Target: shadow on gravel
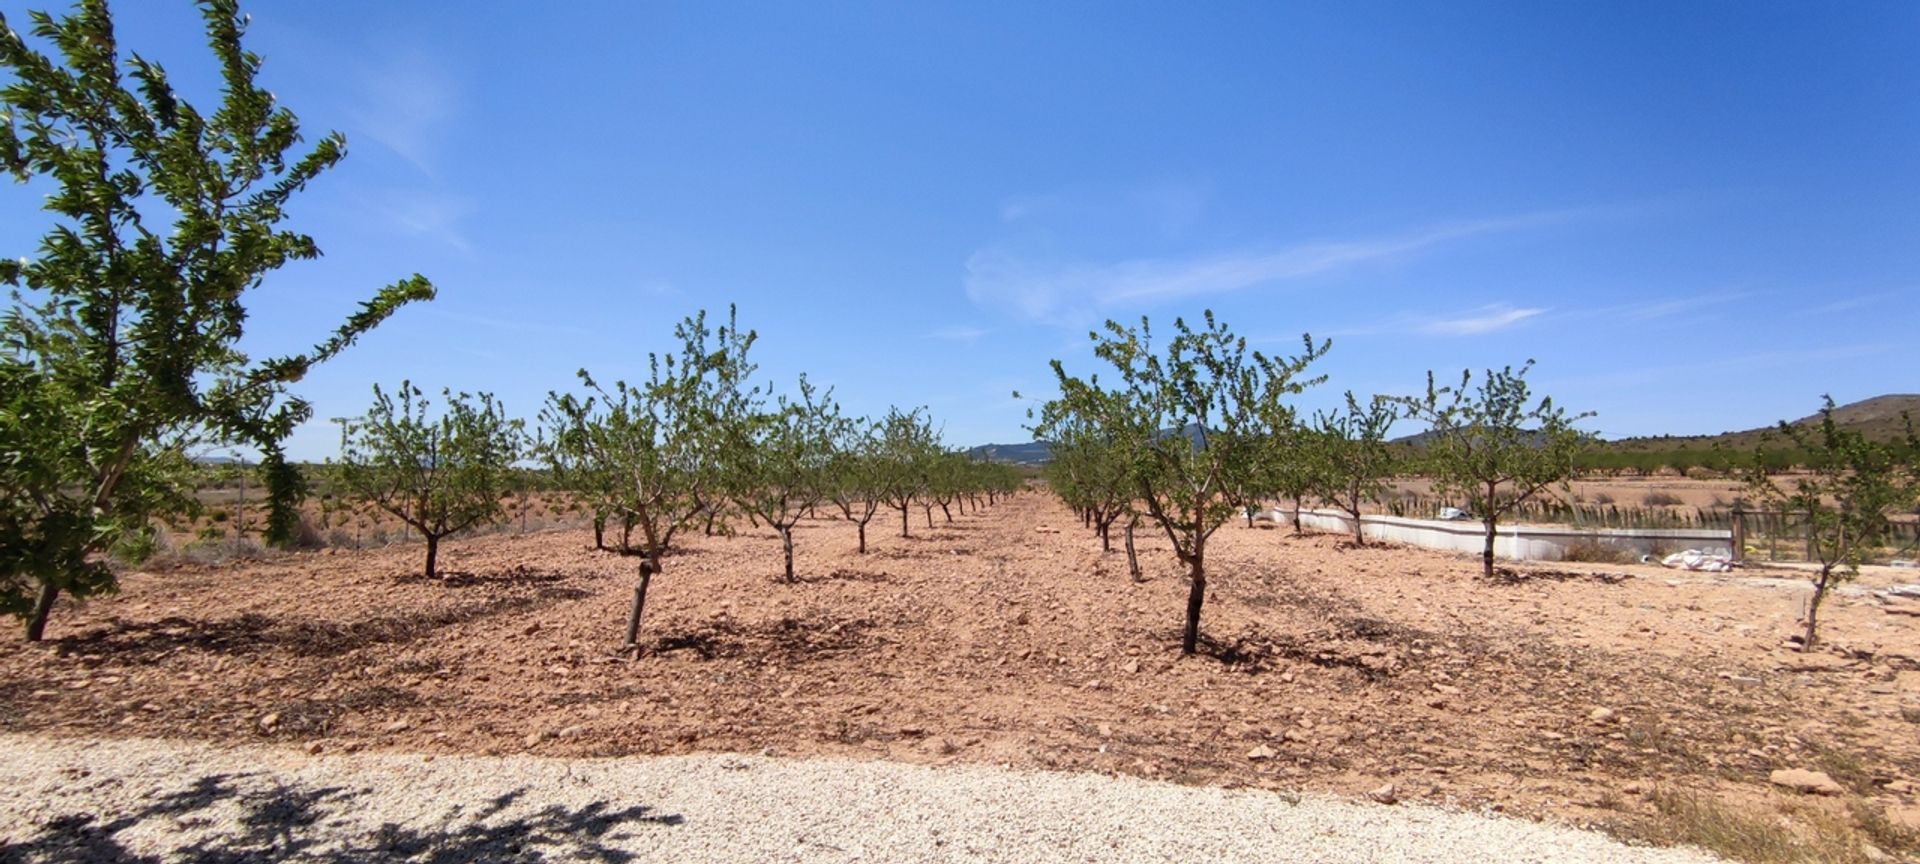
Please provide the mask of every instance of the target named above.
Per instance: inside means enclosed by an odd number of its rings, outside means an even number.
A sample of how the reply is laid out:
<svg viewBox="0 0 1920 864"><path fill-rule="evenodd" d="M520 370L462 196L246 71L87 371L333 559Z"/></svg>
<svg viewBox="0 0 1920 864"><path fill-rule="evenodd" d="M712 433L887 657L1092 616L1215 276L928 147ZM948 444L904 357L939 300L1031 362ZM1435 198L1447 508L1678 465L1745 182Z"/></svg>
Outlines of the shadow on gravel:
<svg viewBox="0 0 1920 864"><path fill-rule="evenodd" d="M838 568L825 575L799 575L795 581L808 584L840 581L885 584L897 581L893 574L883 571L873 571Z"/></svg>
<svg viewBox="0 0 1920 864"><path fill-rule="evenodd" d="M449 864L472 861L544 861L551 855L568 860L627 862L637 857L608 843L629 837L621 827L681 825L683 816L657 814L643 804L617 810L599 802L572 810L555 804L531 814L502 819L500 815L527 792L523 789L495 798L476 808L452 808L439 821L441 829L425 831L389 822L374 830L349 832L339 815L356 807L362 792L341 788L288 785L253 774L219 774L201 777L191 788L153 800L140 810L120 815L74 812L42 823L37 837L0 841L0 861L70 864L85 862L192 862L196 864L297 861L327 864L378 860ZM121 838L121 833L150 822L179 837L178 846L149 854L132 850Z"/></svg>
<svg viewBox="0 0 1920 864"><path fill-rule="evenodd" d="M517 565L500 571L478 572L441 570L435 577L428 577L418 572L411 571L394 577L393 583L403 585L420 584L435 585L448 588L463 588L481 586L517 587L555 584L565 581L567 576L562 573L543 571L524 565Z"/></svg>

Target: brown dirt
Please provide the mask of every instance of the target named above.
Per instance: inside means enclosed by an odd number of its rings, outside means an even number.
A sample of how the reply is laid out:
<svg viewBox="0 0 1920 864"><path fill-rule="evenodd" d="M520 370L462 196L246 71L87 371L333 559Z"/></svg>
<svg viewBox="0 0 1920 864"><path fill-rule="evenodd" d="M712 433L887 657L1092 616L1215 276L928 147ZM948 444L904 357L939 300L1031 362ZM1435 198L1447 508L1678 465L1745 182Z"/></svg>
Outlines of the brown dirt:
<svg viewBox="0 0 1920 864"><path fill-rule="evenodd" d="M991 763L1356 794L1393 780L1403 798L1486 806L1582 824L1643 818L1653 788L1681 786L1760 798L1773 767L1819 767L1883 804L1912 803L1879 784L1920 778L1920 618L1886 612L1869 593L1836 596L1823 611L1825 649L1807 655L1784 648L1804 595L1795 581L1588 565L1523 568L1512 580L1482 581L1472 558L1228 524L1211 545L1206 655L1184 658L1176 650L1187 585L1162 536L1139 535L1148 581L1129 582L1123 552L1107 553L1051 498L1032 493L928 530L917 511L909 540L883 514L870 529L871 555L854 555L852 526L822 519L798 529L800 584L779 584L779 542L769 531L691 540L653 584L640 660L618 655L636 561L591 549L588 531L456 539L442 549L444 580L415 577L421 547L297 554L270 561L127 575L121 596L57 610L47 644L16 644L0 658L0 731L280 742L319 749L589 755L730 751Z"/></svg>

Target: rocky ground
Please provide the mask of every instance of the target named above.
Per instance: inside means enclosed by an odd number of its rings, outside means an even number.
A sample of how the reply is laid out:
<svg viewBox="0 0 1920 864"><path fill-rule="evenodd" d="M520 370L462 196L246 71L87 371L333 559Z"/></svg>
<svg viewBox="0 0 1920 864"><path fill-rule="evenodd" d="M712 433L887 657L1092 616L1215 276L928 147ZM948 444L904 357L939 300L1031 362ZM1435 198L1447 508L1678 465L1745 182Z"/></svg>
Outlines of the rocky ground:
<svg viewBox="0 0 1920 864"><path fill-rule="evenodd" d="M1210 548L1205 652L1182 658L1177 644L1187 585L1163 538L1141 532L1142 583L1050 499L1033 493L928 528L916 511L911 538L876 520L870 555L854 555L852 526L823 518L799 529L799 583L779 584L779 543L768 531L691 540L654 582L638 660L619 653L636 562L593 549L584 530L454 540L442 552L444 579L420 579L417 545L127 575L121 596L58 610L44 645L17 644L0 658L0 732L62 737L142 736L285 745L316 755L359 751L584 757L719 751L1117 773L1214 786L1308 790L1465 806L1626 830L1653 817L1655 792L1682 788L1745 806L1797 808L1805 795L1768 782L1780 768L1824 772L1842 797L1901 819L1914 816L1920 754L1920 602L1874 594L1902 573L1876 573L1822 610L1824 645L1806 654L1787 645L1807 593L1794 572L1713 575L1595 564L1530 567L1489 582L1471 558L1230 524Z"/></svg>

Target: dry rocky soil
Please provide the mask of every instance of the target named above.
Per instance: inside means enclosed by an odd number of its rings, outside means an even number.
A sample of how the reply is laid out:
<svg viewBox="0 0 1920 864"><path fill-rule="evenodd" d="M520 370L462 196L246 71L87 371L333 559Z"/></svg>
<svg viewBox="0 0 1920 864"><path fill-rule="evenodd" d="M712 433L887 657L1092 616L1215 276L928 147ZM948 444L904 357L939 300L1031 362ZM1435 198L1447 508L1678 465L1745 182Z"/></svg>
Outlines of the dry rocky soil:
<svg viewBox="0 0 1920 864"><path fill-rule="evenodd" d="M155 737L286 746L290 752L601 756L714 752L993 765L1132 775L1202 785L1318 791L1362 797L1391 783L1397 798L1625 830L1652 817L1655 792L1682 789L1751 807L1795 808L1804 794L1769 785L1776 768L1825 771L1845 799L1914 818L1920 752L1920 601L1880 593L1904 574L1871 573L1823 609L1823 645L1805 654L1787 645L1808 593L1802 575L1786 571L1704 574L1595 564L1531 565L1487 581L1473 558L1230 523L1210 545L1204 652L1183 658L1177 644L1188 583L1162 535L1139 534L1145 581L1131 581L1117 539L1110 554L1049 497L1033 492L928 527L916 508L909 539L883 513L870 528L871 553L855 555L852 525L822 518L798 529L798 583L780 584L780 542L768 531L691 538L653 583L638 659L619 652L637 561L593 548L585 530L498 534L448 542L440 579L417 576L421 546L295 554L270 560L127 574L120 596L57 609L45 644L14 643L0 658L0 732L66 738Z"/></svg>

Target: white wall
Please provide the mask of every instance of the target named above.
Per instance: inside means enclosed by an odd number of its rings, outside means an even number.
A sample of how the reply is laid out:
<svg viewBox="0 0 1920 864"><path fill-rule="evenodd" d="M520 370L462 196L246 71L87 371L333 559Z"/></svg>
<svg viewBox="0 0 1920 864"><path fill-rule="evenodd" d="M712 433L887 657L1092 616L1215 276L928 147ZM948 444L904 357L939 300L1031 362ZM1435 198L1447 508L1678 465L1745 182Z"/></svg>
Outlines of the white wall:
<svg viewBox="0 0 1920 864"><path fill-rule="evenodd" d="M1589 542L1636 555L1665 554L1695 548L1709 553L1730 554L1732 550L1731 531L1707 529L1584 529L1561 526L1503 525L1496 527L1495 556L1517 560L1564 560L1568 547ZM1478 521L1421 520L1381 515L1368 515L1360 518L1363 538L1441 550L1479 555L1484 549L1484 526ZM1343 512L1328 510L1301 510L1301 525L1314 530L1352 535L1352 518ZM1282 525L1292 524L1292 510L1276 507L1271 516Z"/></svg>

